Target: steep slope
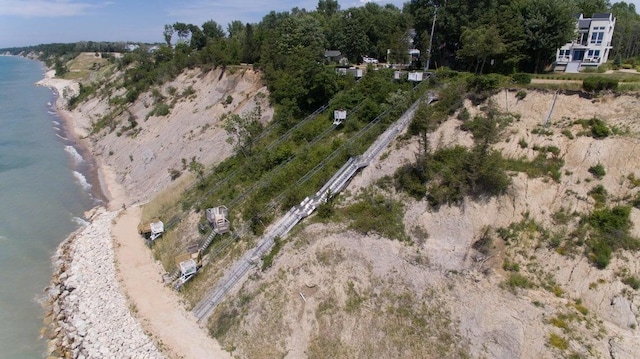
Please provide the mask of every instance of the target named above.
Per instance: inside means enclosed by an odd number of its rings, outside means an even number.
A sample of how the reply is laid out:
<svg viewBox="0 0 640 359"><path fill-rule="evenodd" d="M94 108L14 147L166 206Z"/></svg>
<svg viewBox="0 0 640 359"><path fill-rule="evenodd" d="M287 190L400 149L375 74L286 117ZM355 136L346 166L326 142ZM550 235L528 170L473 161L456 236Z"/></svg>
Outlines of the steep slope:
<svg viewBox="0 0 640 359"><path fill-rule="evenodd" d="M640 130L635 111L639 101L635 96L606 96L593 99L577 94L560 94L548 127L543 126L553 99L553 93L530 91L519 101L514 92L501 93L490 99L500 110L512 112L517 119L504 130L501 141L494 146L506 157L534 159L543 147L554 146L564 163L557 182L547 175L535 178L519 172L511 173L512 183L506 195L478 201L465 200L461 206L431 210L425 201L416 201L391 189L388 178L402 164L415 160L418 142L406 139L390 146L390 150L353 180L337 206L343 208L359 200L357 195L366 190L382 194L384 198L404 202L404 227L411 241L404 243L350 230L350 223L311 223L291 236L275 259L273 267L250 279L236 296L222 304L208 323L212 333L238 357L423 357L430 358L453 357L526 358L578 357L632 358L640 351L638 278L640 274L640 256L636 251L616 250L608 267L598 270L585 253L590 251L581 235L582 223L594 209L630 204L638 192ZM461 122L453 116L431 135L431 142L439 147L473 143L469 133L460 130ZM615 133L597 140L583 124L596 115ZM631 235L640 235L640 210L631 208ZM599 179L589 171L600 163L607 173ZM605 189L604 200L592 191L600 184ZM483 106L475 107L465 104L471 115L481 112Z"/></svg>
<svg viewBox="0 0 640 359"><path fill-rule="evenodd" d="M170 185L172 180L170 170L186 173L188 164L193 160L208 166L219 162L231 154L232 146L226 142L227 135L222 126L221 118L228 113L244 114L260 107L261 122L269 122L274 112L268 101L267 91L258 72L249 69L240 68L226 71L221 69L205 72L199 69L187 70L172 81L153 91L145 93L123 111L111 104L113 98L125 92L121 88L107 98L96 96L83 103L73 111L80 122L76 124L76 132L82 137L88 137L92 143L93 153L102 164L110 168L115 179L123 184L129 198L134 202L146 202L155 194ZM160 105L166 105L168 115L158 115L153 111ZM117 78L120 74L116 73L107 83L117 83ZM98 126L106 120L110 121L107 126Z"/></svg>

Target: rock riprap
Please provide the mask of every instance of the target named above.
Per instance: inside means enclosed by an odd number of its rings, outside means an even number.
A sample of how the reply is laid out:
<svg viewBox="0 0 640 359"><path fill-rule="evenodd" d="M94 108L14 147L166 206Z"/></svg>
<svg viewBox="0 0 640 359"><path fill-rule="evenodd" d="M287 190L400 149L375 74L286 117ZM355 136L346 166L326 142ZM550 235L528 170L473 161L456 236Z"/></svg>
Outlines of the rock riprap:
<svg viewBox="0 0 640 359"><path fill-rule="evenodd" d="M113 244L110 231L118 212L110 212L100 206L90 213L90 223L74 233L60 245L53 258L54 272L51 285L47 289L48 302L45 320L47 327L45 331L48 341L48 357L53 358L158 358L164 357L151 339L131 315L131 310L124 296L116 276Z"/></svg>

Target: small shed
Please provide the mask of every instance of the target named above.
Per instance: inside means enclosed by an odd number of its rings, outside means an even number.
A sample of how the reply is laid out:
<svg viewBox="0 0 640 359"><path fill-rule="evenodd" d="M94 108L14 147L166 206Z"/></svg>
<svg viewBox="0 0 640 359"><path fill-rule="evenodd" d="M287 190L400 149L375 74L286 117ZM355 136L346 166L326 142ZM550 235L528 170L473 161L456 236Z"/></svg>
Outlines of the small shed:
<svg viewBox="0 0 640 359"><path fill-rule="evenodd" d="M338 62L342 59L342 55L340 51L336 50L327 50L324 52L324 56L328 63Z"/></svg>
<svg viewBox="0 0 640 359"><path fill-rule="evenodd" d="M406 72L402 71L394 71L394 80L398 80L402 79L406 77Z"/></svg>
<svg viewBox="0 0 640 359"><path fill-rule="evenodd" d="M220 206L206 209L206 215L207 219L211 224L217 233L222 234L229 232L230 228L230 223L227 218L228 214L228 210L226 206Z"/></svg>
<svg viewBox="0 0 640 359"><path fill-rule="evenodd" d="M179 279L181 284L183 284L192 278L197 272L199 267L200 259L200 254L198 251L193 253L186 253L179 255L175 257L175 262L178 267L180 271L180 275Z"/></svg>
<svg viewBox="0 0 640 359"><path fill-rule="evenodd" d="M347 70L347 74L348 73L352 75L356 78L358 79L363 77L363 70L359 68L352 67Z"/></svg>
<svg viewBox="0 0 640 359"><path fill-rule="evenodd" d="M164 231L164 223L157 218L154 218L149 222L145 224L140 224L138 227L138 232L144 237L153 241L162 235Z"/></svg>
<svg viewBox="0 0 640 359"><path fill-rule="evenodd" d="M345 121L347 116L347 111L342 109L338 109L340 110L334 110L334 119L333 124L337 126L343 123L344 119Z"/></svg>
<svg viewBox="0 0 640 359"><path fill-rule="evenodd" d="M408 79L409 81L420 82L423 80L423 72L410 72L408 75Z"/></svg>

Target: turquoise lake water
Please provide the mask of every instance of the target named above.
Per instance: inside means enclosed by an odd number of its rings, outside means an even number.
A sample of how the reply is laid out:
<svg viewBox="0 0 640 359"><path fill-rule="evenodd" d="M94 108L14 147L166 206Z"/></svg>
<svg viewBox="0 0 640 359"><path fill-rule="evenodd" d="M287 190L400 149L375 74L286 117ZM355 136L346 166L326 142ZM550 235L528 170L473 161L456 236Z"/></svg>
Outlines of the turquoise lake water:
<svg viewBox="0 0 640 359"><path fill-rule="evenodd" d="M86 179L92 171L92 165L83 159L68 139L53 106L55 95L50 88L35 86L35 82L43 78L45 70L40 62L18 57L0 56L0 358L42 358L47 344L38 336L42 325L43 311L38 301L43 295L43 290L49 282L52 270L51 257L59 243L82 224L82 213L97 203L91 193L91 187Z"/></svg>

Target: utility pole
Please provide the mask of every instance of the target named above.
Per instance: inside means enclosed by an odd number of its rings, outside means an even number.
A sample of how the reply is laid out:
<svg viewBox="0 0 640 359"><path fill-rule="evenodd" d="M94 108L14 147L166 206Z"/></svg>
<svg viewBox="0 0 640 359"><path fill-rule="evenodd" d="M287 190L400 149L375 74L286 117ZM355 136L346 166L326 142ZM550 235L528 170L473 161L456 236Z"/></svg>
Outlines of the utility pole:
<svg viewBox="0 0 640 359"><path fill-rule="evenodd" d="M431 32L429 46L427 52L427 61L425 69L425 71L428 71L429 69L430 64L432 47L436 21L437 15L437 6L438 5L434 6L434 15Z"/></svg>

